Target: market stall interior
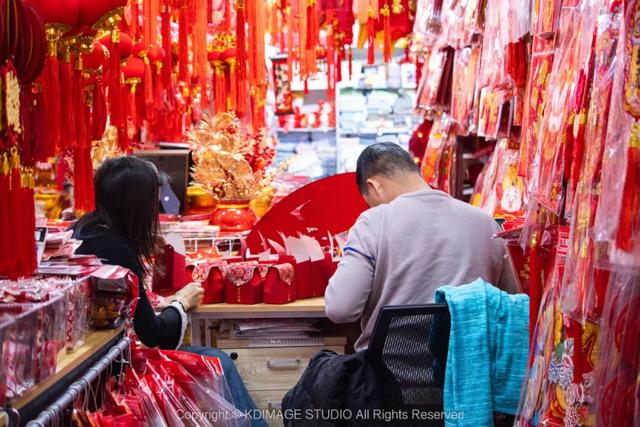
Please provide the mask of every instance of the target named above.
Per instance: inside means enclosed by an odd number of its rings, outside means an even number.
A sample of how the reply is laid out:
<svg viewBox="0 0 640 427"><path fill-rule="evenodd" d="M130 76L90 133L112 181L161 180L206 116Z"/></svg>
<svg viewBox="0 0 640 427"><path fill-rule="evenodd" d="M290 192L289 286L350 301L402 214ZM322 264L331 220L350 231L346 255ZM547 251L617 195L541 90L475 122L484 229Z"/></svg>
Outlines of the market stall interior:
<svg viewBox="0 0 640 427"><path fill-rule="evenodd" d="M31 0L0 0L0 426L144 426L383 425L640 426L640 139L639 0ZM147 184L109 172L109 202L98 171L120 162L149 178ZM76 228L94 219L91 237L108 235L119 250L111 254Z"/></svg>

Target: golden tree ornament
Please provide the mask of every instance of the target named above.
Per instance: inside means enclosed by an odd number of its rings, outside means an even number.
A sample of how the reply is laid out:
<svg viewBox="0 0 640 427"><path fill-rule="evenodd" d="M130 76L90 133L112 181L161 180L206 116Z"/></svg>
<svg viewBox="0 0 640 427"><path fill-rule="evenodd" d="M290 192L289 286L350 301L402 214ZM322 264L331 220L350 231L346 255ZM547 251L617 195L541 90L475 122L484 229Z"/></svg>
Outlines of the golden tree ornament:
<svg viewBox="0 0 640 427"><path fill-rule="evenodd" d="M265 136L262 131L252 135L242 130L239 120L232 113L220 113L212 117L205 116L202 121L193 127L188 134L195 165L192 171L192 176L195 182L220 201L239 200L249 200L253 198L257 190L259 180L263 177L265 168L272 162L276 150L273 141Z"/></svg>

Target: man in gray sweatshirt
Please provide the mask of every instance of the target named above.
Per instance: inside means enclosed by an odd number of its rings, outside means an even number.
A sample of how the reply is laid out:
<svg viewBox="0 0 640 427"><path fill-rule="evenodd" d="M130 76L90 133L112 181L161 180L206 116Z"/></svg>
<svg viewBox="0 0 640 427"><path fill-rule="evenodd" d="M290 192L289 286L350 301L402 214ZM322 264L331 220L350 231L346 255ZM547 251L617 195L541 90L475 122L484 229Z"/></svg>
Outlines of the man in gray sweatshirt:
<svg viewBox="0 0 640 427"><path fill-rule="evenodd" d="M417 166L408 152L395 144L381 143L367 147L358 159L356 176L358 187L370 209L361 215L350 232L341 262L325 293L327 317L337 324L361 320L362 333L355 345L357 352L367 348L380 309L387 305L405 305L433 303L436 288L445 285L460 285L472 282L479 277L510 293L518 293L520 289L510 262L507 257L503 240L491 238L499 229L498 224L486 213L444 193L430 188L424 181Z"/></svg>

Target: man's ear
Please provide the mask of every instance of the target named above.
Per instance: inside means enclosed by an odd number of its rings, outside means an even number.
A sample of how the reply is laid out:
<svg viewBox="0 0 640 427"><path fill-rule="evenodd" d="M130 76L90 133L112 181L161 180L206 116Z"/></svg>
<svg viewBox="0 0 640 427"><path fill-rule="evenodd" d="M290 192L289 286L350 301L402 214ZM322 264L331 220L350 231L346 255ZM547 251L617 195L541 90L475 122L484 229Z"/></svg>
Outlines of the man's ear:
<svg viewBox="0 0 640 427"><path fill-rule="evenodd" d="M375 192L372 194L379 196L381 192L381 185L379 181L374 178L370 178L366 181L367 185L368 193L371 194L373 190Z"/></svg>

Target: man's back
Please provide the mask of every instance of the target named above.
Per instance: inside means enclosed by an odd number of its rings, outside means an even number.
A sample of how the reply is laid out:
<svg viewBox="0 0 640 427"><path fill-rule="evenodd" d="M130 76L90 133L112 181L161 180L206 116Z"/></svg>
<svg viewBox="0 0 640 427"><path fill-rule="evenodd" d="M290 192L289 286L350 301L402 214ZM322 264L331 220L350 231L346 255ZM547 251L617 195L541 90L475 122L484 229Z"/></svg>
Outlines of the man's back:
<svg viewBox="0 0 640 427"><path fill-rule="evenodd" d="M367 211L361 216L350 234L344 258L326 293L327 315L337 322L354 320L355 311L362 320L363 332L355 347L360 350L367 347L379 310L386 305L421 304L433 302L435 290L442 285L459 285L471 282L479 277L510 292L517 292L518 288L511 267L506 259L503 241L491 237L499 229L494 220L478 209L455 199L440 191L427 190L402 195L392 202ZM365 280L361 280L361 276L370 276Z"/></svg>

